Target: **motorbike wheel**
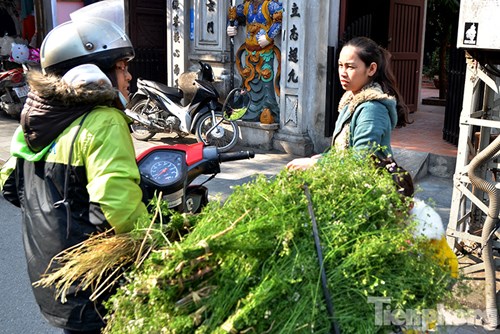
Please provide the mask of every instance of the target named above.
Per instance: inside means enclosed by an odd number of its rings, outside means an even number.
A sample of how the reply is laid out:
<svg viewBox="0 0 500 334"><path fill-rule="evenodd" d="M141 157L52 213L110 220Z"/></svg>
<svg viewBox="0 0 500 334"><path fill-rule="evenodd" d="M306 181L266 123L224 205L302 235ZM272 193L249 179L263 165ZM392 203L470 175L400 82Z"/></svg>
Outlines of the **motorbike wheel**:
<svg viewBox="0 0 500 334"><path fill-rule="evenodd" d="M0 116L3 117L8 117L8 114L4 107L4 103L3 101L5 98L5 94L1 94L0 92Z"/></svg>
<svg viewBox="0 0 500 334"><path fill-rule="evenodd" d="M140 123L135 120L131 125L132 133L131 133L134 138L142 141L146 141L152 138L155 134L155 132L150 130L147 126ZM149 102L149 104L147 100L140 100L129 109L134 112L140 115L146 114L145 110L146 111L155 108L154 102ZM147 115L144 116L147 117Z"/></svg>
<svg viewBox="0 0 500 334"><path fill-rule="evenodd" d="M239 128L236 122L224 120L221 112L215 112L215 124L211 113L207 113L200 118L196 126L196 136L198 141L204 143L204 144L218 147L219 151L224 152L229 150L235 146L239 137ZM219 123L212 131L208 132L213 126L213 125Z"/></svg>

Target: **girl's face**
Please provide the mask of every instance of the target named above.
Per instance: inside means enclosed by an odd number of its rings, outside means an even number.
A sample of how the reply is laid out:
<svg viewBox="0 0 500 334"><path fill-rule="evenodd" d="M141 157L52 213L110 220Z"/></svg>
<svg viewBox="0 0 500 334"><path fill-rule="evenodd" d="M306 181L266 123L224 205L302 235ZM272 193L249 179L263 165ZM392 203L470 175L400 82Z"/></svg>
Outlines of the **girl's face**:
<svg viewBox="0 0 500 334"><path fill-rule="evenodd" d="M116 63L115 68L115 74L116 76L118 89L123 95L128 102L129 99L129 82L131 81L132 77L132 76L128 70L127 62L125 60L121 60Z"/></svg>
<svg viewBox="0 0 500 334"><path fill-rule="evenodd" d="M350 91L354 94L356 94L367 84L371 81L371 77L376 73L377 68L377 64L373 62L367 67L363 61L358 57L356 48L352 46L344 46L341 51L338 62L339 66L338 70L339 74L340 82L344 90Z"/></svg>

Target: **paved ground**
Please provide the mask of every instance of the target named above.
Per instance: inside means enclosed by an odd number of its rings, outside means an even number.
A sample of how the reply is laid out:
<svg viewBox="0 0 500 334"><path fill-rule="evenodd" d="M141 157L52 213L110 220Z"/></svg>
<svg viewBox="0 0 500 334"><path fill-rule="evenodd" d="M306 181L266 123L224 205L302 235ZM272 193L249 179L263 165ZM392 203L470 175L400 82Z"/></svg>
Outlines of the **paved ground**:
<svg viewBox="0 0 500 334"><path fill-rule="evenodd" d="M61 333L44 323L33 300L27 278L20 234L20 212L0 198L0 221L4 227L4 233L0 234L0 293L1 297L0 302L0 333L10 334L21 333L32 334ZM251 160L224 163L221 167L222 171L216 178L207 184L211 195L226 198L231 192L231 186L249 181L256 174L260 173L271 176L279 172L294 156L281 152L256 150L256 157ZM451 177L439 177L424 173L420 173L416 183L417 189L417 196L425 200L432 201L446 224L448 220L453 186ZM0 117L0 165L10 156L9 151L11 137L18 124L15 120ZM409 170L418 173L422 163L423 156L419 153L402 149L398 149L395 153L396 159ZM156 136L151 142L135 142L137 153L153 145L167 143L172 144L178 141L172 138ZM481 327L469 326L460 326L446 329L445 333L467 334L476 333L487 333ZM181 141L185 143L196 142L191 137Z"/></svg>

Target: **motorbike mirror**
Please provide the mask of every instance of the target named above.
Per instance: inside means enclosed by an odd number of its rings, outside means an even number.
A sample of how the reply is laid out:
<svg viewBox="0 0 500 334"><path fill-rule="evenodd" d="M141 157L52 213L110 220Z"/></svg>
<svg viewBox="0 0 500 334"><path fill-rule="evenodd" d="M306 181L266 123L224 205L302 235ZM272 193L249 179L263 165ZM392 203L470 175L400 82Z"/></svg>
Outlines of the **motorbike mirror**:
<svg viewBox="0 0 500 334"><path fill-rule="evenodd" d="M214 82L214 73L212 68L210 64L199 61L200 67L200 72L201 80L209 82Z"/></svg>
<svg viewBox="0 0 500 334"><path fill-rule="evenodd" d="M224 119L230 121L235 121L240 119L244 116L248 109L250 102L250 98L249 94L245 89L235 88L228 94L224 102L222 110Z"/></svg>

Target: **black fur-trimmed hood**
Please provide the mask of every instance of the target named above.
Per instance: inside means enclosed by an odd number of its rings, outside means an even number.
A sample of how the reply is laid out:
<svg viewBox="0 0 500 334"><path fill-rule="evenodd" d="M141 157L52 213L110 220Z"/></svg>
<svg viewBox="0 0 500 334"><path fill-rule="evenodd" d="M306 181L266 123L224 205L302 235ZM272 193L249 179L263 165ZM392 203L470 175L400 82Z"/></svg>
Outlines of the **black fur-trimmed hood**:
<svg viewBox="0 0 500 334"><path fill-rule="evenodd" d="M70 85L63 81L60 76L48 75L44 75L38 71L29 71L27 77L28 83L30 87L30 91L21 114L21 124L26 142L32 151L37 152L41 150L48 145L70 124L76 119L87 112L91 111L96 105L104 105L113 106L118 96L118 91L110 86L93 83L84 86L76 87Z"/></svg>

